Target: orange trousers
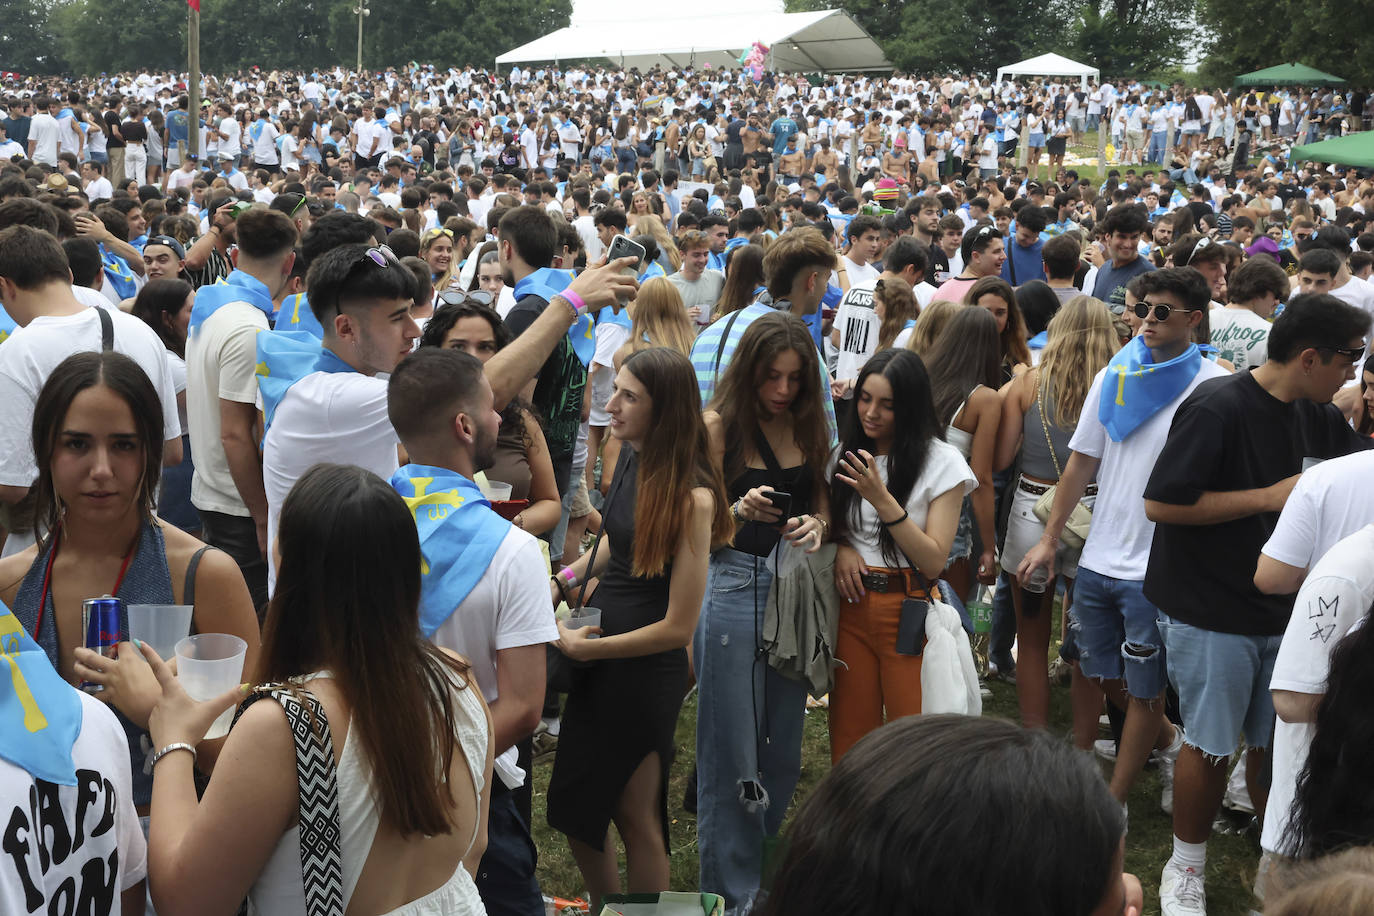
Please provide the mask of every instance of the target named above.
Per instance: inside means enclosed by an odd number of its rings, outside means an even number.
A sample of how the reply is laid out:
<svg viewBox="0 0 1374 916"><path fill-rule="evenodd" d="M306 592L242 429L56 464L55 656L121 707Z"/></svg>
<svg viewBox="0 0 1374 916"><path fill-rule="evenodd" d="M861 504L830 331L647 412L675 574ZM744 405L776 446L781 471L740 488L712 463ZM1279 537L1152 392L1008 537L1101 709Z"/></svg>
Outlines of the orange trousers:
<svg viewBox="0 0 1374 916"><path fill-rule="evenodd" d="M866 589L863 597L853 605L842 600L835 655L844 664L837 667L829 701L830 733L832 763L836 762L859 740L888 721L904 716L920 714L922 707L921 682L922 657L897 654L896 644L902 602L909 596L901 590L880 593ZM870 567L870 572L902 575L897 571ZM924 592L918 588L910 588L909 595L924 596Z"/></svg>

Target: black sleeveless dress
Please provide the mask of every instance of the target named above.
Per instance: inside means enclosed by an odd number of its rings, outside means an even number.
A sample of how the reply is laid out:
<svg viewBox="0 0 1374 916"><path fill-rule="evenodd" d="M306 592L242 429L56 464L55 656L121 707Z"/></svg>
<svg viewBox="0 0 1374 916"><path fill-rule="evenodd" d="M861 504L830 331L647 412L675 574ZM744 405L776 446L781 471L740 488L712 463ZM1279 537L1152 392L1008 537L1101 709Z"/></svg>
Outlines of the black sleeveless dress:
<svg viewBox="0 0 1374 916"><path fill-rule="evenodd" d="M547 798L547 821L555 829L596 849L603 850L611 820L629 778L650 753L658 752L661 771L660 812L664 833L665 848L669 849L666 785L674 751L674 734L689 675L685 647L647 656L599 661L580 671L563 710L560 735ZM624 478L603 522L611 552L609 565L589 604L601 609L603 636L623 634L663 620L667 612L671 566L660 576L643 578L632 575L637 457L627 444L616 472L617 482Z"/></svg>

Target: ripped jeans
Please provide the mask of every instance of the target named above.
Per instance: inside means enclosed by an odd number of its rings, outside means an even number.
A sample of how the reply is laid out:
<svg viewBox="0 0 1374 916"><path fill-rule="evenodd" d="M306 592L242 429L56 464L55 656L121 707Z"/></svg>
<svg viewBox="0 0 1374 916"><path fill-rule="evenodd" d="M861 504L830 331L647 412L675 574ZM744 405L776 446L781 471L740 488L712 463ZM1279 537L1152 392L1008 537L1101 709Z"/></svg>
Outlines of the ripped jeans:
<svg viewBox="0 0 1374 916"><path fill-rule="evenodd" d="M804 683L783 677L770 667L765 656L755 656L763 625L763 613L774 572L765 559L724 547L711 556L705 597L692 648L699 693L696 747L698 774L698 832L701 890L724 895L728 913L743 912L760 886L765 838L778 834L799 778L802 731L807 691Z"/></svg>
<svg viewBox="0 0 1374 916"><path fill-rule="evenodd" d="M1070 617L1080 657L1080 668L1085 677L1107 680L1124 680L1129 695L1140 700L1153 700L1163 695L1167 681L1164 646L1158 627L1159 611L1143 594L1143 582L1109 577L1079 565Z"/></svg>

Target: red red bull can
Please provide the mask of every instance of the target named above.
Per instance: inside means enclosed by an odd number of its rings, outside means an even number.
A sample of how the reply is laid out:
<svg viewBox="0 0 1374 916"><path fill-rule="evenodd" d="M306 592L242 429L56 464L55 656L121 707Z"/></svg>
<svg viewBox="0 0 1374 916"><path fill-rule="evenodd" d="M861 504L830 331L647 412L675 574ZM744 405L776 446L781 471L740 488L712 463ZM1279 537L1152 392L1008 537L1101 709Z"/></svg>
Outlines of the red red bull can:
<svg viewBox="0 0 1374 916"><path fill-rule="evenodd" d="M115 657L120 637L120 614L122 607L122 599L106 595L99 598L88 599L83 602L82 613L82 625L85 636L84 647L108 658ZM79 689L89 693L98 693L106 689L101 685L83 681Z"/></svg>

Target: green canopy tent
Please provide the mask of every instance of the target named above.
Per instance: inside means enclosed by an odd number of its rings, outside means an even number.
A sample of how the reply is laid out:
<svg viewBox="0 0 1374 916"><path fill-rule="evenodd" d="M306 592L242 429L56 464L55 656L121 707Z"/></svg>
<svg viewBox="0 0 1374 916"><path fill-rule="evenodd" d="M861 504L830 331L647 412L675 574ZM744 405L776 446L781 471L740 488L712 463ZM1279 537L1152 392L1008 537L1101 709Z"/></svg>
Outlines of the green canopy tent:
<svg viewBox="0 0 1374 916"><path fill-rule="evenodd" d="M1235 81L1235 86L1258 86L1262 87L1303 85L1304 86L1330 86L1345 85L1345 80L1337 76L1297 63L1288 63L1274 66L1238 76Z"/></svg>
<svg viewBox="0 0 1374 916"><path fill-rule="evenodd" d="M1374 168L1374 132L1361 132L1341 137L1335 138L1304 146L1294 146L1290 152L1289 161L1295 163L1307 160L1352 166Z"/></svg>

